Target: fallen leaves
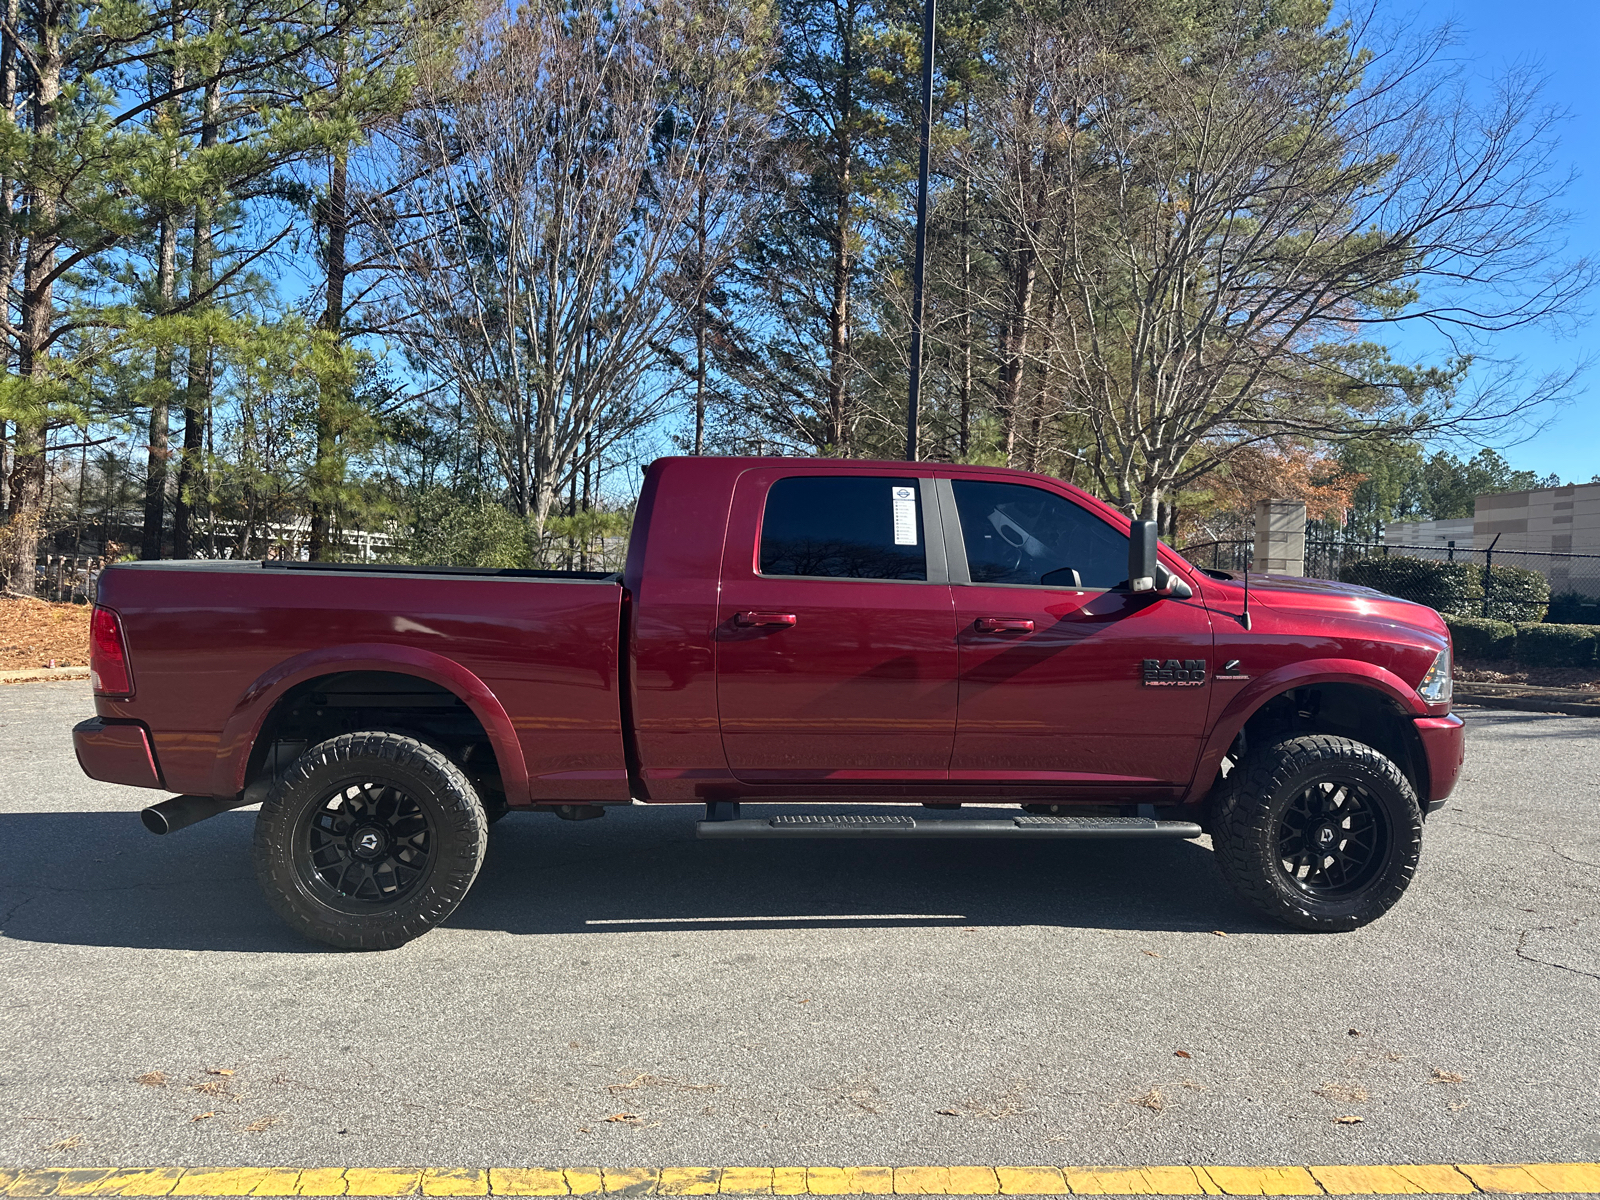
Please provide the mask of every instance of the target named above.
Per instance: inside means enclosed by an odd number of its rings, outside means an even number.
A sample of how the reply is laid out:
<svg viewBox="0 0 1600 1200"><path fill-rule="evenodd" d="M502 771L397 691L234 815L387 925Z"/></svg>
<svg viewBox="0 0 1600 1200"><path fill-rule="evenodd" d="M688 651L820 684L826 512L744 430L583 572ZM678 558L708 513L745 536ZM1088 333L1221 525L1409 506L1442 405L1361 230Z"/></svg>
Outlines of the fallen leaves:
<svg viewBox="0 0 1600 1200"><path fill-rule="evenodd" d="M660 1122L646 1123L642 1114L627 1112L617 1112L605 1118L606 1123L621 1124L636 1128L654 1128L659 1126Z"/></svg>
<svg viewBox="0 0 1600 1200"><path fill-rule="evenodd" d="M1448 1072L1441 1069L1434 1069L1428 1083L1442 1083L1457 1084L1465 1082L1465 1077L1461 1074L1453 1072Z"/></svg>
<svg viewBox="0 0 1600 1200"><path fill-rule="evenodd" d="M195 1115L191 1119L191 1123L200 1122L214 1117L218 1114L214 1110Z"/></svg>
<svg viewBox="0 0 1600 1200"><path fill-rule="evenodd" d="M198 1092L210 1096L222 1096L229 1095L227 1082L220 1080L212 1080L202 1083L188 1086L188 1090Z"/></svg>
<svg viewBox="0 0 1600 1200"><path fill-rule="evenodd" d="M1214 930L1210 932L1212 932L1213 936L1224 937L1224 938L1229 936L1226 932L1219 930Z"/></svg>
<svg viewBox="0 0 1600 1200"><path fill-rule="evenodd" d="M88 662L90 606L72 603L52 603L28 598L0 599L0 670L37 668L52 660L59 665L82 665Z"/></svg>
<svg viewBox="0 0 1600 1200"><path fill-rule="evenodd" d="M235 1075L236 1071L232 1069L214 1068L207 1068L205 1073L209 1075L228 1077Z"/></svg>
<svg viewBox="0 0 1600 1200"><path fill-rule="evenodd" d="M1185 1050L1179 1049L1174 1052L1174 1056L1185 1059L1191 1059L1192 1057L1191 1053Z"/></svg>
<svg viewBox="0 0 1600 1200"><path fill-rule="evenodd" d="M252 1133L262 1132L278 1124L279 1118L267 1114L241 1127L241 1132Z"/></svg>
<svg viewBox="0 0 1600 1200"><path fill-rule="evenodd" d="M152 1070L134 1077L134 1082L151 1087L163 1087L168 1085L168 1078L164 1072L157 1070Z"/></svg>
<svg viewBox="0 0 1600 1200"><path fill-rule="evenodd" d="M1166 1104L1165 1098L1157 1087L1152 1086L1145 1094L1132 1100L1133 1104L1158 1114L1164 1111Z"/></svg>
<svg viewBox="0 0 1600 1200"><path fill-rule="evenodd" d="M1354 1125L1364 1123L1365 1118L1358 1115L1342 1115L1334 1118L1334 1123L1344 1125Z"/></svg>
<svg viewBox="0 0 1600 1200"><path fill-rule="evenodd" d="M956 1117L963 1115L960 1110L953 1108L943 1108L935 1110L938 1115L942 1115Z"/></svg>
<svg viewBox="0 0 1600 1200"><path fill-rule="evenodd" d="M81 1135L74 1134L61 1139L50 1145L48 1149L50 1153L66 1152L77 1149L81 1146L82 1140Z"/></svg>

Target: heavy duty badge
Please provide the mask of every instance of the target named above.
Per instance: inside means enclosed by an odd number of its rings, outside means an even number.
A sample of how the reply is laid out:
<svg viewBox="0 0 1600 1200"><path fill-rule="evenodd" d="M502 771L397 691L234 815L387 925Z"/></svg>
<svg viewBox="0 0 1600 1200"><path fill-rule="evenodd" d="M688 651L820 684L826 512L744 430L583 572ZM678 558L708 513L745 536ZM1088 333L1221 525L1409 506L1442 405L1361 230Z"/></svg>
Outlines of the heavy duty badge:
<svg viewBox="0 0 1600 1200"><path fill-rule="evenodd" d="M1206 662L1202 659L1176 660L1143 659L1142 664L1142 681L1145 686L1171 687L1176 686L1199 686L1204 684L1206 677Z"/></svg>

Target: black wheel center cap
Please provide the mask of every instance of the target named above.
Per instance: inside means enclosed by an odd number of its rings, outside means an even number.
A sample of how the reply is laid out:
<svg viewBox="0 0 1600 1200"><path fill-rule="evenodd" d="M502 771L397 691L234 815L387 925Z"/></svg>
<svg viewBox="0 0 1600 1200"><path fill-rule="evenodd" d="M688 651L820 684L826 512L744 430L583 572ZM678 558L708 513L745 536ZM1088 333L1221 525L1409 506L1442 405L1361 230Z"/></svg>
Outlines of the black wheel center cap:
<svg viewBox="0 0 1600 1200"><path fill-rule="evenodd" d="M362 826L353 832L349 842L352 853L364 861L370 861L379 857L386 851L389 841L387 833L378 826Z"/></svg>
<svg viewBox="0 0 1600 1200"><path fill-rule="evenodd" d="M1338 830L1331 824L1325 823L1318 826L1313 832L1311 839L1318 851L1325 852L1333 848L1338 837Z"/></svg>

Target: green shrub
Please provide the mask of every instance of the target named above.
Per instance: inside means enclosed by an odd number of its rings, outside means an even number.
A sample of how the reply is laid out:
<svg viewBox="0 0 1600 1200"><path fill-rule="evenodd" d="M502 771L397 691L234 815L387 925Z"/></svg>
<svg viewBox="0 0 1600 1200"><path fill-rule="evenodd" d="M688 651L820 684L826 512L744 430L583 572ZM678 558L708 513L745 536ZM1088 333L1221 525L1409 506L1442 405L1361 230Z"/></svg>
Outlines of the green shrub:
<svg viewBox="0 0 1600 1200"><path fill-rule="evenodd" d="M1594 667L1596 661L1596 643L1595 630L1592 626L1542 623L1523 623L1516 627L1516 657L1523 665L1534 666L1572 668Z"/></svg>
<svg viewBox="0 0 1600 1200"><path fill-rule="evenodd" d="M1545 616L1549 601L1548 581L1539 572L1519 567L1494 565L1488 572L1489 601L1486 613L1484 601L1485 573L1482 565L1396 556L1363 558L1345 565L1340 572L1340 579L1431 607L1442 613L1507 621L1541 621Z"/></svg>
<svg viewBox="0 0 1600 1200"><path fill-rule="evenodd" d="M1442 613L1481 615L1482 601L1481 569L1467 563L1455 563L1398 556L1367 557L1344 565L1339 572L1342 581L1367 587L1431 607ZM1475 612L1472 606L1475 600L1478 606Z"/></svg>
<svg viewBox="0 0 1600 1200"><path fill-rule="evenodd" d="M1544 620L1555 623L1590 625L1600 625L1600 599L1572 590L1552 595Z"/></svg>
<svg viewBox="0 0 1600 1200"><path fill-rule="evenodd" d="M1514 622L1538 622L1546 619L1550 597L1549 582L1540 572L1522 567L1496 565L1489 569L1487 616L1492 619ZM1484 586L1482 569L1474 568L1480 575L1479 589L1480 607L1477 613L1469 612L1463 615L1480 615L1483 611L1481 601Z"/></svg>
<svg viewBox="0 0 1600 1200"><path fill-rule="evenodd" d="M420 498L414 531L397 547L399 560L410 564L510 568L533 566L532 528L502 505L486 499L478 502L457 497L441 489L433 489Z"/></svg>
<svg viewBox="0 0 1600 1200"><path fill-rule="evenodd" d="M1493 661L1513 657L1517 643L1517 627L1508 622L1446 614L1444 620L1451 632L1456 655L1468 659Z"/></svg>

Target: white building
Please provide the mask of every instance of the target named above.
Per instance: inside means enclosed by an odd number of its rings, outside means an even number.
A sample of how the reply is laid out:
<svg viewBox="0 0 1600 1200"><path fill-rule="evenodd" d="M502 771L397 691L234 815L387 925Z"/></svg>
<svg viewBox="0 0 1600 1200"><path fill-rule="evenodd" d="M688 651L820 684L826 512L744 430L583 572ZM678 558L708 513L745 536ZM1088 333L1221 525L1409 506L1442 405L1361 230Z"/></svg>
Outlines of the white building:
<svg viewBox="0 0 1600 1200"><path fill-rule="evenodd" d="M1570 555L1600 555L1600 483L1477 496L1474 518L1393 524L1385 528L1385 543L1391 546L1447 548L1452 540L1458 549L1486 550L1493 546L1499 563L1539 569L1549 580L1553 594L1569 590L1600 596L1600 561L1559 557Z"/></svg>

